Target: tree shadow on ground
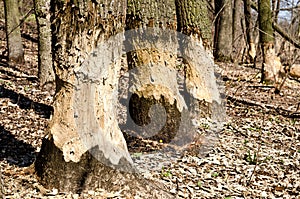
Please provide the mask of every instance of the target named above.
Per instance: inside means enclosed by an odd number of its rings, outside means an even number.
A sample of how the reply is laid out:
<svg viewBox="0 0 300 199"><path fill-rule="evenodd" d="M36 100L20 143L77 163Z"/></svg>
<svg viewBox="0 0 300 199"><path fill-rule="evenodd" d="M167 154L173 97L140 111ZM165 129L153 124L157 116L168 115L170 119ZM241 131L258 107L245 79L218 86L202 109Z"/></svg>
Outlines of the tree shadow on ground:
<svg viewBox="0 0 300 199"><path fill-rule="evenodd" d="M11 77L19 78L23 78L28 80L29 81L38 81L38 78L36 77L34 77L25 71L22 71L22 70L18 68L16 64L8 64L8 57L0 54L0 67L1 65L0 71L1 73ZM4 68L8 68L11 69L15 72L22 74L24 76L19 76L15 75L12 71L8 71L7 69Z"/></svg>
<svg viewBox="0 0 300 199"><path fill-rule="evenodd" d="M38 114L43 117L49 119L51 114L53 111L53 107L51 106L36 102L30 99L22 94L16 93L15 91L5 88L1 84L0 89L0 98L8 98L10 99L12 103L16 104L22 109L32 109L34 110L36 114Z"/></svg>
<svg viewBox="0 0 300 199"><path fill-rule="evenodd" d="M5 130L3 126L0 126L0 152L1 150L0 156L0 160L6 160L9 164L16 165L20 167L25 167L31 165L34 161L36 156L35 149L32 145L26 143L21 140L19 140L13 135L9 131Z"/></svg>

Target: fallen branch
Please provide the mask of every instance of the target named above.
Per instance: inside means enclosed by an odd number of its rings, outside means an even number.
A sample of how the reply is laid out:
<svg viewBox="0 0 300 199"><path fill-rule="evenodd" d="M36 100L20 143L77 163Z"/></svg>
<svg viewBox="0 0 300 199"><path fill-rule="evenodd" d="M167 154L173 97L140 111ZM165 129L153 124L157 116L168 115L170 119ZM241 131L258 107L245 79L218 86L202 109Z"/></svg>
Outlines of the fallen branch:
<svg viewBox="0 0 300 199"><path fill-rule="evenodd" d="M259 102L258 102L251 100L247 100L243 99L228 95L226 95L227 100L228 100L234 103L241 103L250 106L255 106L260 107L266 110L267 111L271 111L276 112L276 113L289 118L300 118L300 112L297 112L285 109L271 104L266 104Z"/></svg>
<svg viewBox="0 0 300 199"><path fill-rule="evenodd" d="M295 47L300 49L300 41L299 41L292 37L286 32L278 25L274 22L272 24L275 31L277 32L285 39L295 46Z"/></svg>

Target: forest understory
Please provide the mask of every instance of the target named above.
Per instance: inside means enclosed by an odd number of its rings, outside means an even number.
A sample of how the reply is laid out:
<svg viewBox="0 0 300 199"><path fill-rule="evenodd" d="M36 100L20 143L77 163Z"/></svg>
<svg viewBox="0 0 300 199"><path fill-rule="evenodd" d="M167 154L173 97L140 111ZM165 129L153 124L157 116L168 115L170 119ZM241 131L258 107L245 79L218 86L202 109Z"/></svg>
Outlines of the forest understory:
<svg viewBox="0 0 300 199"><path fill-rule="evenodd" d="M186 155L175 162L171 162L168 166L152 172L146 177L162 182L175 197L182 198L287 198L300 198L300 103L300 80L288 78L279 94L274 94L274 87L260 83L260 69L234 64L216 63L216 69L221 74L220 78L225 86L226 113L227 115L226 122L212 151L204 157ZM52 111L53 91L44 91L40 90L37 77L37 43L28 40L37 37L23 31L25 52L25 64L8 66L6 58L4 29L0 29L0 129L0 194L5 198L126 198L121 187L119 192L109 193L104 190L92 190L80 194L76 193L61 193L56 190L47 190L39 183L32 166L36 156L40 149Z"/></svg>

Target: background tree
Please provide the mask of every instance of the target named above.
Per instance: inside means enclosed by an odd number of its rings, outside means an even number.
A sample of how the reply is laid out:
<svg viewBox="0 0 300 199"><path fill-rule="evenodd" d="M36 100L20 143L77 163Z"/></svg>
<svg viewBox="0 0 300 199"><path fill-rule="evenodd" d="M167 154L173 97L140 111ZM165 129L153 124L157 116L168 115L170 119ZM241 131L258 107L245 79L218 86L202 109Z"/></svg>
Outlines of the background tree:
<svg viewBox="0 0 300 199"><path fill-rule="evenodd" d="M280 10L280 0L272 0L272 16L275 23L278 23L278 17Z"/></svg>
<svg viewBox="0 0 300 199"><path fill-rule="evenodd" d="M38 76L40 83L41 87L49 83L51 84L55 83L55 76L53 68L52 60L51 45L51 38L50 15L50 0L34 0L35 12L38 31Z"/></svg>
<svg viewBox="0 0 300 199"><path fill-rule="evenodd" d="M280 58L276 56L274 42L274 33L272 23L272 18L271 5L269 0L260 0L258 6L259 17L260 39L263 55L262 76L261 80L264 81L272 81L276 84L280 83L281 77L282 77L282 73L284 73L281 63Z"/></svg>
<svg viewBox="0 0 300 199"><path fill-rule="evenodd" d="M243 31L242 25L244 17L243 16L243 1L241 0L234 0L233 9L232 32L233 52L232 56L235 62L236 61L241 60L242 52L244 46L244 42Z"/></svg>
<svg viewBox="0 0 300 199"><path fill-rule="evenodd" d="M24 63L24 56L23 47L20 28L20 22L19 20L20 16L19 12L18 1L12 0L4 0L5 13L6 29L7 44L9 61L12 62L19 64Z"/></svg>
<svg viewBox="0 0 300 199"><path fill-rule="evenodd" d="M255 42L253 36L253 31L254 33L253 27L253 23L252 18L253 20L251 13L251 4L250 0L244 0L244 11L246 30L246 37L247 49L248 55L250 59L250 63L254 64L255 67L256 57L256 47Z"/></svg>
<svg viewBox="0 0 300 199"><path fill-rule="evenodd" d="M232 36L232 20L233 22L232 15L232 1L230 0L215 0L215 16L216 14L215 29L214 50L214 56L216 60L223 61L228 61L232 59L232 43L233 45Z"/></svg>

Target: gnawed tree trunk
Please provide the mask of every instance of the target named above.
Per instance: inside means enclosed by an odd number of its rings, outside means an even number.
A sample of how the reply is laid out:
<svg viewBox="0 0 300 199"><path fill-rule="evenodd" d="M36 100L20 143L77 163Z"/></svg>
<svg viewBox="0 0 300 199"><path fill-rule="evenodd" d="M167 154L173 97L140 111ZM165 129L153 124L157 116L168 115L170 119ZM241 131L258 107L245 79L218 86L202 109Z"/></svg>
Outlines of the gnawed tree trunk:
<svg viewBox="0 0 300 199"><path fill-rule="evenodd" d="M244 0L244 11L245 19L246 31L246 35L248 50L248 55L250 59L250 63L254 64L254 68L255 67L256 59L256 47L255 42L253 38L253 27L252 20L251 9L250 0Z"/></svg>
<svg viewBox="0 0 300 199"><path fill-rule="evenodd" d="M42 184L49 188L56 188L62 191L69 191L78 192L90 190L97 191L97 187L109 191L121 191L131 197L138 196L156 198L163 195L165 199L169 196L162 187L157 188L155 183L147 182L135 173L125 140L118 126L116 115L118 83L118 74L121 67L121 57L123 38L122 30L124 30L126 7L126 1L104 1L99 2L85 1L74 3L68 1L64 2L53 0L51 4L53 30L52 47L53 58L56 75L56 92L54 104L54 114L50 122L47 135L44 139L40 152L35 163L36 172Z"/></svg>
<svg viewBox="0 0 300 199"><path fill-rule="evenodd" d="M189 36L189 39L181 40L179 48L186 64L185 67L185 82L187 91L190 97L189 104L190 102L189 111L195 116L191 117L199 121L202 118L211 118L217 126L210 126L210 131L201 138L203 146L202 147L200 153L205 153L209 151L214 144L214 141L217 137L217 133L219 126L219 122L223 122L225 117L222 101L214 73L214 65L211 46L212 41L210 31L209 18L207 12L207 1L203 0L176 0L177 16L178 22L177 29L184 34ZM198 16L196 17L189 17L191 16Z"/></svg>
<svg viewBox="0 0 300 199"><path fill-rule="evenodd" d="M272 22L272 17L270 1L268 0L260 0L258 5L259 5L258 9L259 15L260 38L260 40L262 47L263 56L262 75L261 81L271 81L275 83L275 87L277 88L281 82L284 71L280 59L276 54L275 52L273 31Z"/></svg>
<svg viewBox="0 0 300 199"><path fill-rule="evenodd" d="M39 77L40 86L50 85L55 83L55 76L52 62L51 43L50 10L50 0L35 0L34 2L35 8L35 12L38 30L38 79Z"/></svg>
<svg viewBox="0 0 300 199"><path fill-rule="evenodd" d="M211 39L209 21L207 13L207 6L204 1L188 1L176 0L175 2L169 1L165 7L165 1L136 1L132 0L128 5L127 22L127 29L136 29L136 34L140 37L128 42L128 46L133 50L127 54L129 70L133 71L131 76L132 82L129 89L132 94L129 107L130 118L136 125L141 127L140 134L141 137L157 140L179 146L180 149L184 149L193 139L198 139L197 134L191 120L203 117L212 117L216 113L213 107L221 101L214 74L211 50ZM176 64L177 54L183 61L183 65L178 69ZM179 32L173 31L176 27L176 18ZM173 9L176 4L176 17L175 19ZM144 10L154 10L148 14ZM166 111L159 112L162 108ZM177 74L180 78L176 77Z"/></svg>
<svg viewBox="0 0 300 199"><path fill-rule="evenodd" d="M182 108L184 106L177 86L176 75L173 76L171 70L175 70L177 56L176 51L176 35L170 32L176 30L176 24L175 1L169 1L167 2L162 0L158 1L154 0L150 1L144 0L133 0L128 2L127 23L126 21L127 29L132 29L144 27L144 37L135 39L129 42L127 47L135 50L127 53L128 65L130 72L131 85L129 90L132 94L129 104L129 112L127 122L129 127L136 127L133 129L143 137L169 143L174 138L179 127ZM154 104L161 105L157 109L153 109ZM149 39L156 34L158 39ZM154 114L150 118L151 107ZM165 108L165 112L158 109ZM163 29L171 31L165 31L163 34ZM165 40L160 39L164 36ZM134 126L134 123L139 126Z"/></svg>
<svg viewBox="0 0 300 199"><path fill-rule="evenodd" d="M215 48L214 53L215 60L224 61L231 61L232 59L231 55L232 53L232 43L233 45L232 36L232 1L230 0L215 0L215 12L216 16L215 27L215 39L214 43Z"/></svg>
<svg viewBox="0 0 300 199"><path fill-rule="evenodd" d="M22 41L21 36L19 20L20 16L18 4L18 1L14 0L4 0L5 10L6 31L7 43L8 53L8 57L10 62L20 64L24 63L24 54Z"/></svg>

